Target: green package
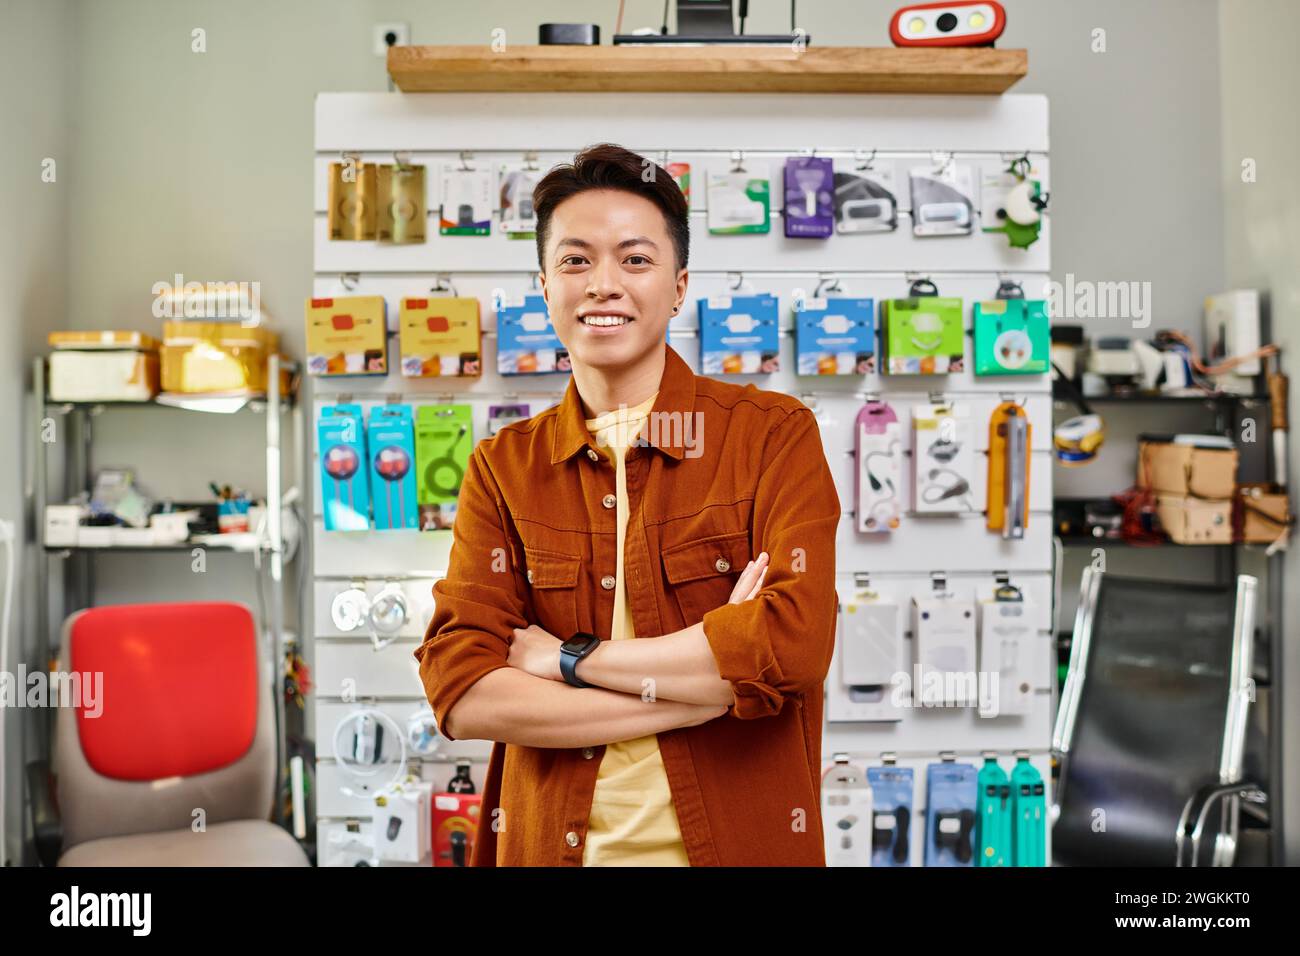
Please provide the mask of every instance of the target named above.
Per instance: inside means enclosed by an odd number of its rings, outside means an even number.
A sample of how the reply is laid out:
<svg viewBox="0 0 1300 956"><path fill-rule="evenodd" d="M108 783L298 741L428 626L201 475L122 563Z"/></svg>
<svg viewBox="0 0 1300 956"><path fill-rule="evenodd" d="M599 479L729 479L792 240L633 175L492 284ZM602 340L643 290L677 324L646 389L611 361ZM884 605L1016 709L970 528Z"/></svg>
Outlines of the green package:
<svg viewBox="0 0 1300 956"><path fill-rule="evenodd" d="M882 343L885 359L880 365L887 374L944 374L963 370L964 347L963 299L933 296L918 296L903 299L883 300L881 306Z"/></svg>
<svg viewBox="0 0 1300 956"><path fill-rule="evenodd" d="M974 371L976 375L1042 374L1048 371L1050 359L1050 332L1045 300L1010 299L978 302L973 305Z"/></svg>
<svg viewBox="0 0 1300 956"><path fill-rule="evenodd" d="M415 440L418 480L417 499L419 507L421 530L434 530L453 527L457 499L474 442L472 431L472 408L468 405L426 405L418 407L415 428Z"/></svg>

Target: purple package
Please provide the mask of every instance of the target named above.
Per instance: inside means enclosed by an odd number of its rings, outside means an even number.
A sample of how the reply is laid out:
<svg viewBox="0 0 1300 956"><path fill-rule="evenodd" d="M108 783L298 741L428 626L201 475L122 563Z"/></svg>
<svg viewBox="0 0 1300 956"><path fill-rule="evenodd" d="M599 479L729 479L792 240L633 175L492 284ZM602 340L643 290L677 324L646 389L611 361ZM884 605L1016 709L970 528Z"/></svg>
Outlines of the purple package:
<svg viewBox="0 0 1300 956"><path fill-rule="evenodd" d="M785 236L795 238L827 238L832 235L834 222L833 207L833 162L828 158L802 156L787 158L784 169L784 182L785 186L783 219Z"/></svg>
<svg viewBox="0 0 1300 956"><path fill-rule="evenodd" d="M489 437L496 434L500 429L513 422L529 418L529 404L509 404L507 405L490 405L488 412L488 431Z"/></svg>

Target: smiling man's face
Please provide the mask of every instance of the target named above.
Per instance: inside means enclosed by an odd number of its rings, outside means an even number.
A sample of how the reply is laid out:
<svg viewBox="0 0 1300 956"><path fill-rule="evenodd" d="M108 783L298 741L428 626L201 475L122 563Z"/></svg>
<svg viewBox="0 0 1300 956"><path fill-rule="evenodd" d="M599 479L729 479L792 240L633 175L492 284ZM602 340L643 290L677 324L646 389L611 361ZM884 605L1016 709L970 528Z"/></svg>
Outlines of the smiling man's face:
<svg viewBox="0 0 1300 956"><path fill-rule="evenodd" d="M651 200L623 190L591 189L572 196L555 207L547 238L542 287L555 330L575 363L610 370L630 366L665 341L665 332L675 306L680 306L686 293L687 270L677 268L676 255L663 214Z"/></svg>

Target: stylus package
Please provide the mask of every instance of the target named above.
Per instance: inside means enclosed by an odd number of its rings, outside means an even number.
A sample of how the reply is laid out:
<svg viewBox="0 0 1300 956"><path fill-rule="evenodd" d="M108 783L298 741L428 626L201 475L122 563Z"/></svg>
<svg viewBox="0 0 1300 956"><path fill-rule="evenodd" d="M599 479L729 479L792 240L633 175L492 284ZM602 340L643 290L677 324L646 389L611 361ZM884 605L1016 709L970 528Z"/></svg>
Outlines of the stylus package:
<svg viewBox="0 0 1300 956"><path fill-rule="evenodd" d="M306 303L305 329L308 374L315 376L369 375L387 375L387 351L386 303L383 296L311 297Z"/></svg>
<svg viewBox="0 0 1300 956"><path fill-rule="evenodd" d="M926 867L965 867L974 865L978 771L972 764L944 762L928 765L927 770L926 817L924 856Z"/></svg>
<svg viewBox="0 0 1300 956"><path fill-rule="evenodd" d="M784 207L783 211L784 233L788 238L827 238L832 235L834 224L834 190L832 161L827 158L811 156L788 157L784 167Z"/></svg>
<svg viewBox="0 0 1300 956"><path fill-rule="evenodd" d="M716 234L766 233L770 231L770 189L769 172L756 168L752 170L710 170L707 181L708 193L707 221L709 233Z"/></svg>
<svg viewBox="0 0 1300 956"><path fill-rule="evenodd" d="M973 231L973 215L976 204L975 182L970 165L948 163L939 168L917 167L910 170L911 203L914 234L919 237L966 235Z"/></svg>
<svg viewBox="0 0 1300 956"><path fill-rule="evenodd" d="M697 304L700 326L702 374L740 374L776 372L780 370L777 296L768 294L738 296L722 295L700 298Z"/></svg>
<svg viewBox="0 0 1300 956"><path fill-rule="evenodd" d="M834 165L834 211L836 231L841 234L884 232L894 231L898 224L898 207L893 166L886 163L869 163L838 159Z"/></svg>
<svg viewBox="0 0 1300 956"><path fill-rule="evenodd" d="M440 234L446 236L487 236L490 232L493 209L495 177L491 169L470 169L448 165L443 167L441 177L441 197Z"/></svg>
<svg viewBox="0 0 1300 956"><path fill-rule="evenodd" d="M893 375L916 374L944 374L961 371L964 366L964 344L963 299L933 296L913 296L908 298L881 301L882 371Z"/></svg>
<svg viewBox="0 0 1300 956"><path fill-rule="evenodd" d="M1043 374L1049 370L1050 356L1050 333L1046 304L1044 300L1001 299L977 302L973 305L974 373L978 376Z"/></svg>
<svg viewBox="0 0 1300 956"><path fill-rule="evenodd" d="M901 698L909 676L904 639L904 608L870 590L858 590L843 602L840 615L838 640L827 685L827 721L894 721L902 719L904 707L911 702Z"/></svg>
<svg viewBox="0 0 1300 956"><path fill-rule="evenodd" d="M538 374L570 371L567 349L556 334L543 295L530 295L515 297L499 297L495 302L498 337L498 373L503 375Z"/></svg>
<svg viewBox="0 0 1300 956"><path fill-rule="evenodd" d="M479 301L476 297L433 296L401 299L399 318L400 365L403 377L477 377L481 375L481 331Z"/></svg>
<svg viewBox="0 0 1300 956"><path fill-rule="evenodd" d="M370 529L369 471L367 464L366 439L361 406L353 404L322 406L317 423L321 470L321 498L325 531L355 531Z"/></svg>
<svg viewBox="0 0 1300 956"><path fill-rule="evenodd" d="M867 779L871 789L873 806L872 863L873 867L911 867L911 828L914 799L914 771L910 768L891 766L867 767Z"/></svg>
<svg viewBox="0 0 1300 956"><path fill-rule="evenodd" d="M379 405L370 410L367 433L373 493L374 527L379 530L417 529L418 525L414 435L414 422L410 405Z"/></svg>
<svg viewBox="0 0 1300 956"><path fill-rule="evenodd" d="M844 761L838 761L823 774L821 814L827 867L867 867L872 865L873 810L872 791L862 770Z"/></svg>
<svg viewBox="0 0 1300 956"><path fill-rule="evenodd" d="M970 601L947 595L913 598L913 635L916 661L915 672L917 686L913 687L913 699L924 707L972 707L978 703L978 675L976 669L976 624L974 608Z"/></svg>
<svg viewBox="0 0 1300 956"><path fill-rule="evenodd" d="M858 532L883 534L899 527L904 507L904 492L900 425L892 406L874 399L866 403L857 415L855 424L856 492L855 522Z"/></svg>
<svg viewBox="0 0 1300 956"><path fill-rule="evenodd" d="M1038 638L1033 622L1033 607L1025 602L1019 589L1006 586L998 588L993 598L979 603L979 670L990 682L990 700L980 700L980 716L987 717L1028 714L1031 708L1033 696L1033 660Z"/></svg>
<svg viewBox="0 0 1300 956"><path fill-rule="evenodd" d="M795 300L796 366L798 375L861 375L875 372L875 329L873 300L869 298L831 297L812 297Z"/></svg>
<svg viewBox="0 0 1300 956"><path fill-rule="evenodd" d="M1040 772L1030 764L1027 754L1017 754L1017 762L1011 774L1013 825L1013 849L1014 865L1018 867L1046 867L1046 835L1047 819L1046 788Z"/></svg>
<svg viewBox="0 0 1300 956"><path fill-rule="evenodd" d="M454 524L460 487L474 443L472 431L472 408L468 404L451 405L427 405L418 407L415 428L416 460L419 474L417 494L420 530L451 529Z"/></svg>
<svg viewBox="0 0 1300 956"><path fill-rule="evenodd" d="M1012 794L1008 776L999 764L996 755L987 754L977 777L977 806L976 867L1010 867L1013 863L1012 834Z"/></svg>
<svg viewBox="0 0 1300 956"><path fill-rule="evenodd" d="M978 510L973 499L972 483L976 458L973 435L967 406L962 403L913 405L912 413L913 510L919 514L963 513Z"/></svg>

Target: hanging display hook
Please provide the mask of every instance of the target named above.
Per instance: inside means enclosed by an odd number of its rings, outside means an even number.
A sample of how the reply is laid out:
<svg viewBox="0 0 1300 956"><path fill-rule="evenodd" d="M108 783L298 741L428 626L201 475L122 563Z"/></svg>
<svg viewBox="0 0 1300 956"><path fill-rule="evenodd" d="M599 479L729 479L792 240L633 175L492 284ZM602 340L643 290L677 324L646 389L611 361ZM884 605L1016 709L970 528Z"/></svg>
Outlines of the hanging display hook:
<svg viewBox="0 0 1300 956"><path fill-rule="evenodd" d="M813 294L813 298L820 298L824 291L841 291L841 283L838 275L830 274L822 274L816 287Z"/></svg>
<svg viewBox="0 0 1300 956"><path fill-rule="evenodd" d="M856 163L855 168L858 171L869 171L873 169L877 154L877 149L873 148L868 156L865 150L855 150L854 155Z"/></svg>
<svg viewBox="0 0 1300 956"><path fill-rule="evenodd" d="M438 276L434 284L429 291L434 292L450 292L452 296L459 296L454 283L446 276Z"/></svg>
<svg viewBox="0 0 1300 956"><path fill-rule="evenodd" d="M359 273L344 273L339 275L339 282L346 291L353 291L358 287L360 277Z"/></svg>
<svg viewBox="0 0 1300 956"><path fill-rule="evenodd" d="M732 161L731 172L745 172L743 163L744 159L744 151L736 150L731 153Z"/></svg>
<svg viewBox="0 0 1300 956"><path fill-rule="evenodd" d="M744 283L744 273L742 272L733 273L737 277L734 283L730 285L730 290L734 292L736 291L740 291Z"/></svg>
<svg viewBox="0 0 1300 956"><path fill-rule="evenodd" d="M467 151L460 151L459 156L460 165L459 168L462 171L473 171L474 167L468 162L473 158L473 154Z"/></svg>

